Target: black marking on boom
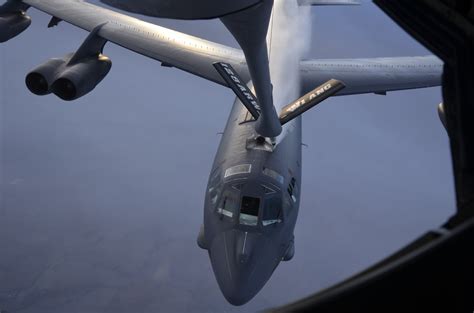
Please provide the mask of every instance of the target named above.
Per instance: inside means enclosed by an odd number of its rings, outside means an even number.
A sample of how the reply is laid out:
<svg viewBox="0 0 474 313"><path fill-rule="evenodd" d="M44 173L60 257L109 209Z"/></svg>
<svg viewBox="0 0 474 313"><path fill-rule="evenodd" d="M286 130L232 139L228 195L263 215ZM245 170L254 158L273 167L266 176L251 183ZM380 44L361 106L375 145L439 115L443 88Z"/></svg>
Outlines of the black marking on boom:
<svg viewBox="0 0 474 313"><path fill-rule="evenodd" d="M283 108L279 116L282 126L305 112L328 98L334 95L346 86L340 81L332 79L327 82L313 90L297 100Z"/></svg>
<svg viewBox="0 0 474 313"><path fill-rule="evenodd" d="M231 65L223 62L217 62L213 64L213 65L221 76L225 80L227 84L234 92L239 99L248 110L255 119L256 121L260 115L260 107L257 99L252 92L242 80L235 70L233 69Z"/></svg>

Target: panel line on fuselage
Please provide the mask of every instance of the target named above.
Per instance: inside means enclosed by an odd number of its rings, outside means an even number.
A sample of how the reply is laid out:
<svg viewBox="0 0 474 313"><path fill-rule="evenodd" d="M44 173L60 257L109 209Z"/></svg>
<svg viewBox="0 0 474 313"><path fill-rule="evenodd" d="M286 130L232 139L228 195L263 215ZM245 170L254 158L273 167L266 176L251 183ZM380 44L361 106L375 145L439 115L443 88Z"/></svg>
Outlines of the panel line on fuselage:
<svg viewBox="0 0 474 313"><path fill-rule="evenodd" d="M245 232L245 236L243 245L242 254L245 254L245 249L247 238L248 232Z"/></svg>

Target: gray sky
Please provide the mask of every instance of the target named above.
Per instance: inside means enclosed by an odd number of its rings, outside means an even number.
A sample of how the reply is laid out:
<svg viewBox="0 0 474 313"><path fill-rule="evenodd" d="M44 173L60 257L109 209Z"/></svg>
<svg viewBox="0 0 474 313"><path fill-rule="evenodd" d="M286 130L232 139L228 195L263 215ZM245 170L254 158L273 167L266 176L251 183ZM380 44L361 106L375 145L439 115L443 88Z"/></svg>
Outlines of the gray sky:
<svg viewBox="0 0 474 313"><path fill-rule="evenodd" d="M301 210L296 229L296 252L294 260L281 264L263 290L246 306L238 308L229 305L219 291L206 252L197 247L196 238L202 219L205 186L217 145L233 100L232 91L178 70L159 67L159 63L110 44L104 52L114 61L111 73L91 94L71 103L62 102L53 96L39 97L30 94L23 83L26 72L47 59L74 51L86 36L85 32L64 23L53 29L47 30L48 16L31 9L33 24L25 33L0 47L2 201L0 209L0 309L17 312L250 312L285 303L329 286L385 257L430 228L440 225L454 211L455 203L448 139L437 117L436 106L441 100L440 88L390 93L386 96L366 95L333 98L306 114L304 120L304 157ZM323 7L313 11L313 44L309 58L337 58L423 55L430 54L401 30L369 1L358 7ZM161 25L234 46L234 41L218 21L186 22L150 19Z"/></svg>

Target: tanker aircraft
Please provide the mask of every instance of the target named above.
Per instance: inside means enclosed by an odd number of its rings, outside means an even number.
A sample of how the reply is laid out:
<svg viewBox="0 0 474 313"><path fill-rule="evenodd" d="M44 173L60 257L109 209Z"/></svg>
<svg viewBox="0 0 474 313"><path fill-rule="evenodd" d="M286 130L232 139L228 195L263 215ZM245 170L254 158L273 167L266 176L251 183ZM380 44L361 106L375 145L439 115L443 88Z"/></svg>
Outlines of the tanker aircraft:
<svg viewBox="0 0 474 313"><path fill-rule="evenodd" d="M440 86L443 63L433 56L361 59L306 60L300 63L301 90L296 91L302 97L280 107L274 105L268 51L267 36L274 2L270 0L102 0L102 2L118 9L149 16L179 19L205 19L218 18L235 38L242 49L237 49L161 27L115 11L80 0L9 0L0 7L0 42L5 42L23 32L32 23L27 11L31 6L52 16L48 27L53 27L64 21L88 31L89 35L75 52L49 60L32 70L25 79L28 90L37 95L54 94L64 100L71 101L88 94L105 78L111 68L111 60L103 54L105 43L111 42L158 61L164 66L177 68L232 89L236 97L212 167L205 196L204 219L197 238L198 246L207 250L217 282L225 298L233 305L242 305L252 299L264 286L280 262L292 260L295 252L294 230L300 204L302 163L302 134L301 117L303 113L329 97L369 93L384 94L389 91ZM298 5L355 5L356 1L342 0L286 0L297 1ZM439 111L443 119L443 112L441 104Z"/></svg>

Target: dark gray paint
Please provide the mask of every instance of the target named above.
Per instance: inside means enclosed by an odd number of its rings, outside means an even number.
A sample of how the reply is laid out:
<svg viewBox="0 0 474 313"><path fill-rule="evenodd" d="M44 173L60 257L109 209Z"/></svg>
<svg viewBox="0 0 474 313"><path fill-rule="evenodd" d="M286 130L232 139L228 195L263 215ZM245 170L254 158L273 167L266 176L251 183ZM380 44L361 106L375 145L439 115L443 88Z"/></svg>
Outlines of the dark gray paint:
<svg viewBox="0 0 474 313"><path fill-rule="evenodd" d="M245 122L248 112L240 101L236 101L230 115L214 162L206 195L204 213L204 244L209 251L212 265L221 290L228 301L235 305L241 305L252 299L268 280L279 263L292 248L294 234L293 234L299 208L300 189L301 179L301 120L298 118L284 127L293 129L273 148L269 138L265 144L256 143L259 134L255 130L255 121ZM261 199L257 226L246 226L239 222L240 210L245 196ZM264 226L262 222L268 203L273 200L278 201L278 209L281 209L281 223ZM233 218L217 213L217 209L222 208L227 192L233 192L238 208L233 209ZM251 173L225 177L226 169L243 164L251 164ZM263 168L274 170L284 177L284 181L280 182L263 174ZM292 179L296 179L296 184L293 202L287 190ZM211 188L218 188L217 201L213 205ZM272 194L265 194L264 185L276 191ZM237 184L242 186L240 191L233 189ZM217 182L212 182L218 174Z"/></svg>
<svg viewBox="0 0 474 313"><path fill-rule="evenodd" d="M227 116L232 95L224 90L182 73L162 69L154 62L112 46L106 51L115 61L111 74L95 92L72 105L66 105L52 97L38 98L27 93L23 81L26 72L45 59L74 50L85 37L84 32L63 25L51 31L42 28L30 29L21 38L1 47L2 72L10 75L0 75L3 121L3 201L1 209L1 257L2 304L14 312L16 307L25 307L24 312L62 312L66 311L113 312L197 311L202 312L254 311L291 300L328 285L370 264L443 220L454 207L447 140L434 109L440 98L439 89L393 93L386 97L374 96L340 97L331 100L307 115L304 125L305 141L311 147L304 150L305 170L300 218L296 230L297 252L293 260L280 266L258 297L241 309L230 307L222 297L212 276L208 258L194 243L202 215L203 189L195 187L205 183L217 142L216 133ZM331 29L330 39L323 32L314 35L326 45L314 44L314 55L320 57L358 57L386 55L427 54L371 5L359 9L320 9L315 29L322 29L336 19L347 22ZM195 34L205 33L215 39L228 40L223 29L213 22L182 24L159 21ZM48 19L43 15L33 13L35 25L47 25ZM202 100L199 105L189 105L197 98ZM334 41L334 36L352 39ZM159 92L160 100L150 102Z"/></svg>

